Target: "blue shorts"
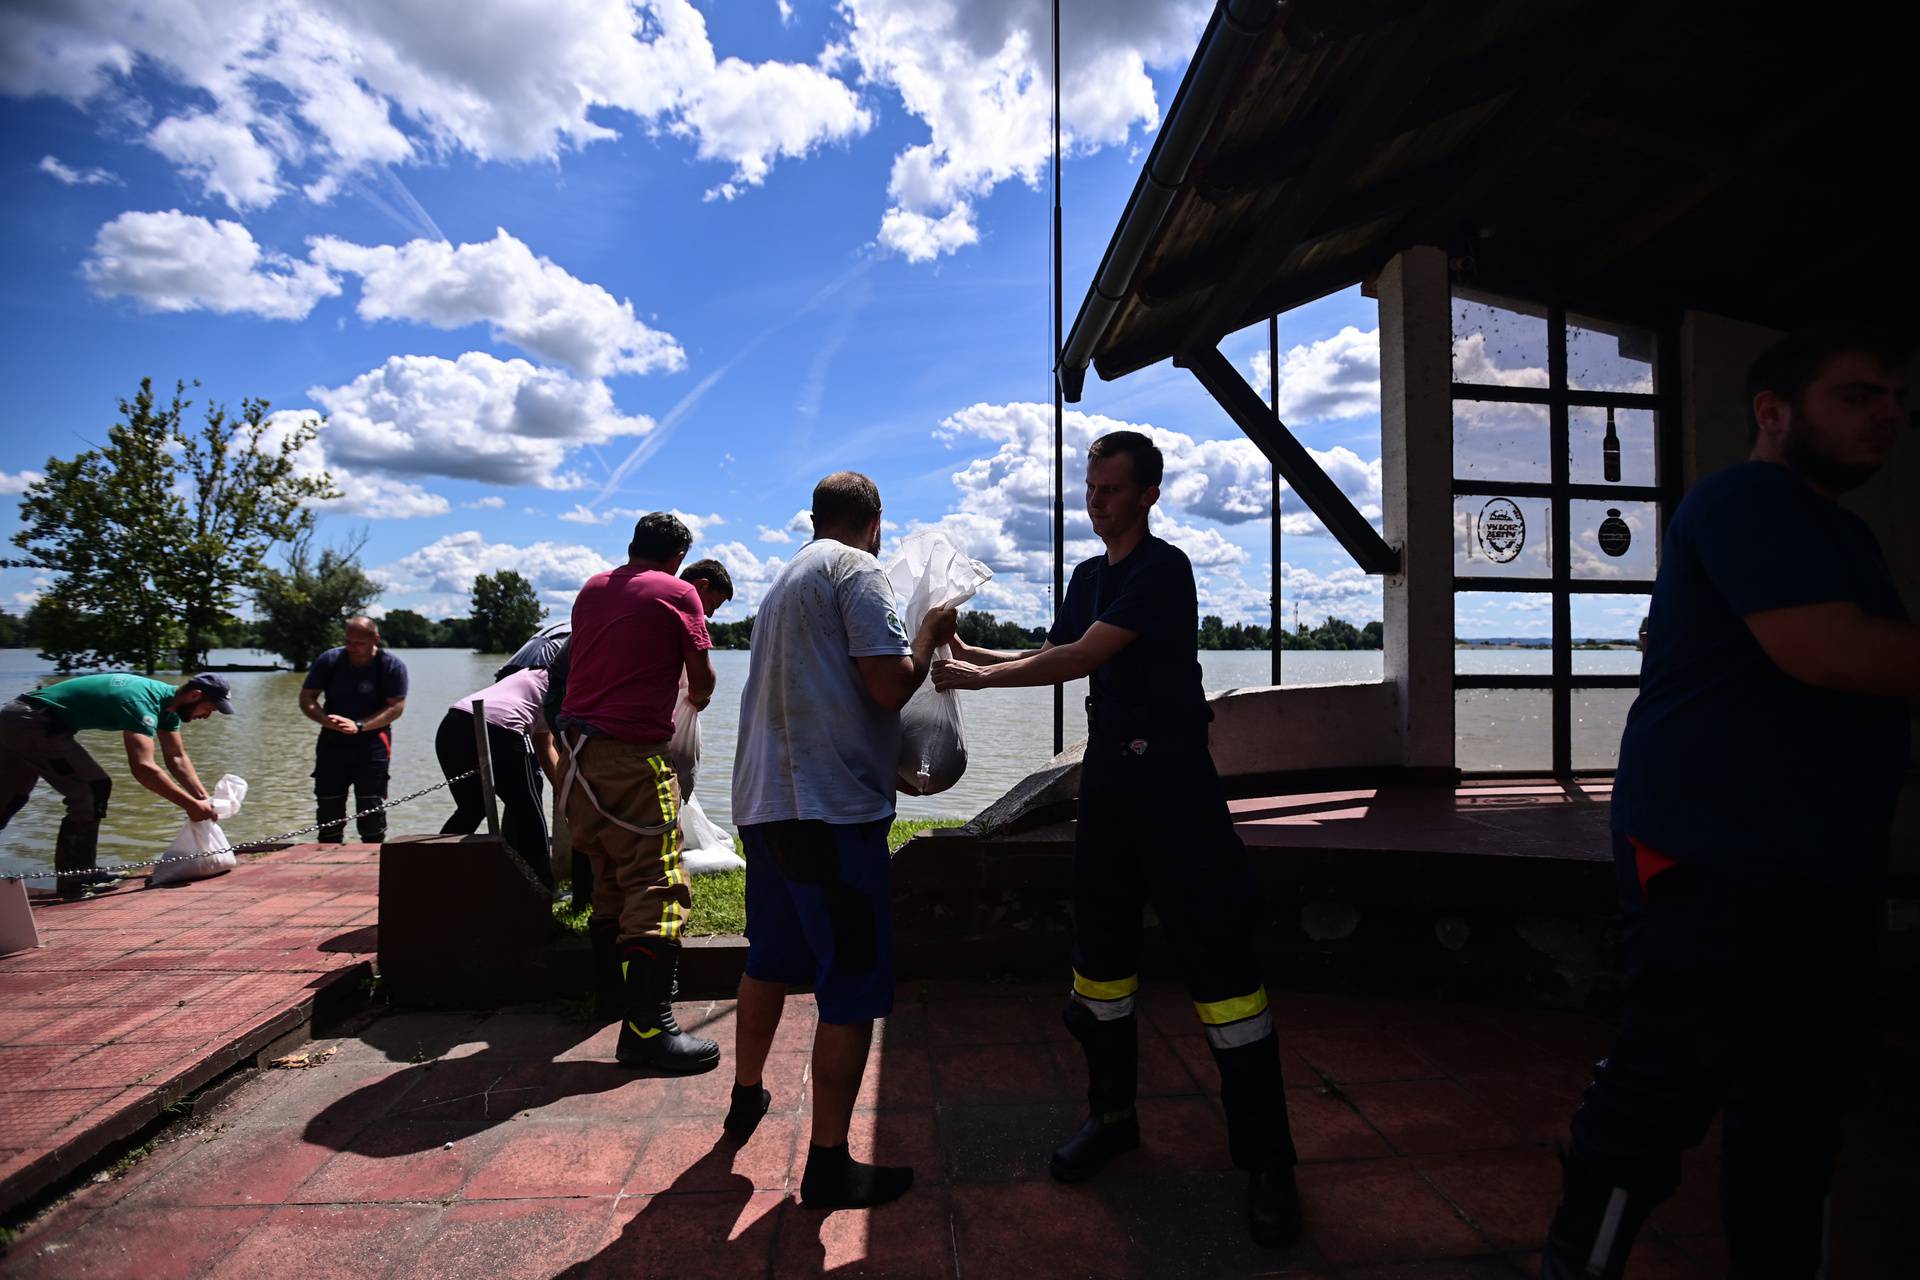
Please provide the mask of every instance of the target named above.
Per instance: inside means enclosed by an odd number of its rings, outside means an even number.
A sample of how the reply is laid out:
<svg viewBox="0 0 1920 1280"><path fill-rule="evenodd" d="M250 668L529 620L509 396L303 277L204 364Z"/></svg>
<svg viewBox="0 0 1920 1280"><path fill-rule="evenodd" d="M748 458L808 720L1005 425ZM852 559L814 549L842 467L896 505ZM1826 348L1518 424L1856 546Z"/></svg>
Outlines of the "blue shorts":
<svg viewBox="0 0 1920 1280"><path fill-rule="evenodd" d="M813 985L821 1021L849 1025L889 1015L894 999L894 949L888 819L847 825L810 821L787 821L740 827L746 862L746 931L749 943L746 974L761 981Z"/></svg>

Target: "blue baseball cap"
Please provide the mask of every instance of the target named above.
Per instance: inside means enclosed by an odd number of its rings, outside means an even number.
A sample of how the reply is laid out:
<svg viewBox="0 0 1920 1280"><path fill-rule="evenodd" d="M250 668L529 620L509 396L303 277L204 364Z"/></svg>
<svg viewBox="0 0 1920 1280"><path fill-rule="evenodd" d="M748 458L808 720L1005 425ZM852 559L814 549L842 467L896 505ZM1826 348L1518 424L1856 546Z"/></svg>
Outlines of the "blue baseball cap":
<svg viewBox="0 0 1920 1280"><path fill-rule="evenodd" d="M185 689L198 689L210 701L221 714L230 715L234 712L231 696L231 688L229 682L219 675L210 673L202 673L192 677L181 687Z"/></svg>

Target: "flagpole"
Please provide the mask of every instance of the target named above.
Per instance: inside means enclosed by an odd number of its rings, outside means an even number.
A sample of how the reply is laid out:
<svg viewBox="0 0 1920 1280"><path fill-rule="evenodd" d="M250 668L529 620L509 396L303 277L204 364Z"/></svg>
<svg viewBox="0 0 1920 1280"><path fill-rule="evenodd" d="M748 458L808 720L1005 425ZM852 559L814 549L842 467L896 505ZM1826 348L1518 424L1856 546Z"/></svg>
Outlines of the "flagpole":
<svg viewBox="0 0 1920 1280"><path fill-rule="evenodd" d="M1062 296L1061 131L1061 111L1060 0L1052 0L1053 105L1052 302L1054 440L1053 583L1052 603L1056 618L1064 600L1064 404L1061 377L1063 330ZM1065 692L1063 684L1053 685L1053 753L1058 756L1064 749Z"/></svg>

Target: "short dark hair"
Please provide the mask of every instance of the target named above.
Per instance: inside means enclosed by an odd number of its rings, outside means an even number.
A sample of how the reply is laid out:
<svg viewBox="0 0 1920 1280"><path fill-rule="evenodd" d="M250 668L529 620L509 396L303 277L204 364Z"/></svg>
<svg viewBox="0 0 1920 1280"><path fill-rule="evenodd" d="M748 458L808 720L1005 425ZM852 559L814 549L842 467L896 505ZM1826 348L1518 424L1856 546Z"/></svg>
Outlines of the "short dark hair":
<svg viewBox="0 0 1920 1280"><path fill-rule="evenodd" d="M685 553L692 543L693 535L684 523L670 512L655 511L644 515L636 522L628 550L629 558L653 561L667 561Z"/></svg>
<svg viewBox="0 0 1920 1280"><path fill-rule="evenodd" d="M723 593L724 599L731 600L734 594L734 588L729 572L719 561L710 558L700 560L684 568L680 576L683 581L706 580L710 585Z"/></svg>
<svg viewBox="0 0 1920 1280"><path fill-rule="evenodd" d="M842 529L863 527L881 514L882 508L878 486L865 475L852 471L840 471L823 478L815 487L812 497L811 515L816 534L822 529Z"/></svg>
<svg viewBox="0 0 1920 1280"><path fill-rule="evenodd" d="M1143 489L1160 485L1164 471L1164 461L1162 453L1146 435L1138 432L1123 430L1108 433L1094 440L1089 447L1087 456L1090 461L1124 455L1131 460L1132 477Z"/></svg>
<svg viewBox="0 0 1920 1280"><path fill-rule="evenodd" d="M1807 389L1818 378L1825 362L1838 355L1857 352L1871 356L1887 371L1904 367L1913 350L1912 337L1884 326L1842 323L1805 328L1775 342L1753 362L1746 377L1750 440L1758 440L1759 424L1751 405L1761 392L1771 392L1798 408Z"/></svg>

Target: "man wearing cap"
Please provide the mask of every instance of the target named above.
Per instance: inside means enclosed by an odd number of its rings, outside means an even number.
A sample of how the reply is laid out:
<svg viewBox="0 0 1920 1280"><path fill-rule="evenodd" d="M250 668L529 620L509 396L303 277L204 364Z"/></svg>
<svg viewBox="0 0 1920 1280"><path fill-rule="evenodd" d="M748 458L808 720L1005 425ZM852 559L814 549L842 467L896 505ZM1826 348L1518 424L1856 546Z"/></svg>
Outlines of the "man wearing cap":
<svg viewBox="0 0 1920 1280"><path fill-rule="evenodd" d="M319 843L343 842L348 790L352 788L356 811L363 811L385 803L390 775L392 740L388 727L404 713L409 678L405 664L381 645L376 622L362 615L346 621L343 644L314 658L299 694L301 714L321 725L314 774ZM356 818L359 840L369 843L383 842L387 829L386 813L382 809Z"/></svg>
<svg viewBox="0 0 1920 1280"><path fill-rule="evenodd" d="M62 897L81 897L91 885L116 880L112 874L95 870L99 828L106 812L112 781L74 736L80 730L121 731L132 776L150 791L180 807L190 820L215 820L217 815L187 753L179 730L183 721L204 719L215 711L231 715L230 685L218 675L202 673L176 688L160 681L132 674L102 674L74 677L21 695L0 709L0 830L22 809L38 779L44 779L63 795L67 810L57 834L55 862ZM163 767L156 759L156 738Z"/></svg>

